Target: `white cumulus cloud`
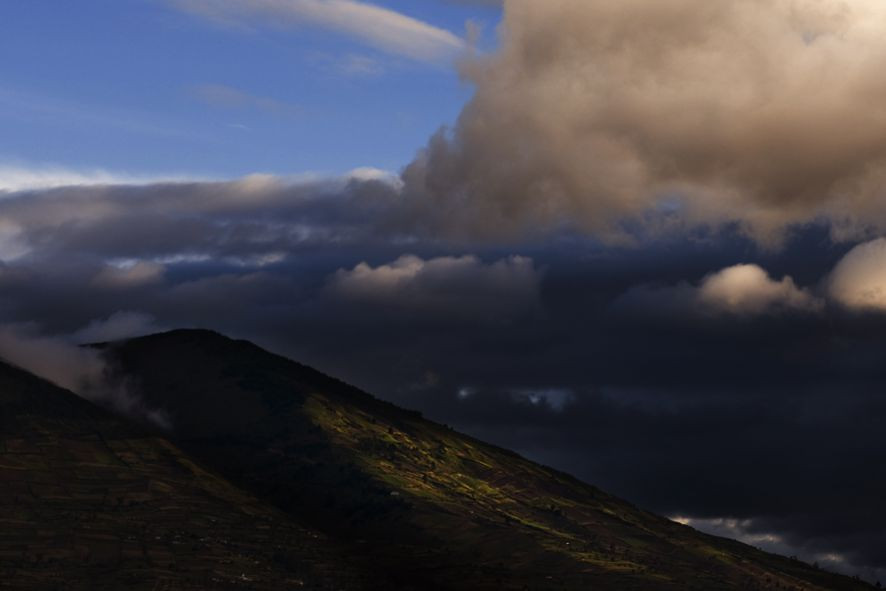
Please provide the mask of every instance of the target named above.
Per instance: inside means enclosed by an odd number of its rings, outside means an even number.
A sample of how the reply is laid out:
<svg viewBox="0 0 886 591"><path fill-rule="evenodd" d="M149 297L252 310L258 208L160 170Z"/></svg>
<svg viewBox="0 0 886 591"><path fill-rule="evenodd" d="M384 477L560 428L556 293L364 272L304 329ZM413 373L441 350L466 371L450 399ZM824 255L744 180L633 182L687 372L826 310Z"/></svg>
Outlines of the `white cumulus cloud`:
<svg viewBox="0 0 886 591"><path fill-rule="evenodd" d="M869 0L755 0L739 1L683 0L506 0L500 51L467 62L462 72L478 89L452 129L437 134L405 174L411 191L423 195L441 227L456 234L523 233L571 225L611 240L624 239L633 222L643 221L652 229L669 228L671 212L690 224L738 222L760 240L778 242L785 227L826 219L845 237L869 226L886 227L882 189L886 175L886 118L881 107L886 101L886 89L881 72L886 52L886 3Z"/></svg>
<svg viewBox="0 0 886 591"><path fill-rule="evenodd" d="M851 309L886 311L886 239L880 238L855 247L840 261L831 274L828 281L828 290L832 299Z"/></svg>
<svg viewBox="0 0 886 591"><path fill-rule="evenodd" d="M74 334L73 337L76 342L89 343L107 342L131 338L153 333L161 332L162 328L157 325L153 316L141 312L125 311L118 311L105 319L94 320Z"/></svg>
<svg viewBox="0 0 886 591"><path fill-rule="evenodd" d="M391 263L374 267L364 262L349 270L341 269L331 277L327 286L328 293L334 297L357 303L399 311L420 312L434 312L445 316L498 318L532 310L537 306L541 272L530 258L515 256L487 264L475 256L441 257L426 260L416 256L406 255Z"/></svg>
<svg viewBox="0 0 886 591"><path fill-rule="evenodd" d="M823 302L804 289L799 288L791 277L785 277L780 280L774 280L761 266L750 264L741 264L724 269L705 278L698 289L697 294L699 301L710 307L738 314L756 315L775 309L790 309L812 311L821 309Z"/></svg>
<svg viewBox="0 0 886 591"><path fill-rule="evenodd" d="M618 300L618 305L632 309L644 311L655 316L691 317L699 315L725 315L748 318L789 312L806 314L823 312L826 302L808 289L797 286L789 275L777 280L757 264L738 264L709 274L696 284L684 282L675 285L634 287Z"/></svg>

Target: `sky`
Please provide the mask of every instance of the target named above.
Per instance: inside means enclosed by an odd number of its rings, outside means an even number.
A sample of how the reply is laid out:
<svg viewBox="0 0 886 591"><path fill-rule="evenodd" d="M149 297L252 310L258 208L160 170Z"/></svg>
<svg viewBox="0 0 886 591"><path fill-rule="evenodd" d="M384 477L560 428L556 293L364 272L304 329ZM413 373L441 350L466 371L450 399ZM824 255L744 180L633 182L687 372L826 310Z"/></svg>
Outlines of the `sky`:
<svg viewBox="0 0 886 591"><path fill-rule="evenodd" d="M886 580L884 395L886 336L886 5L870 0L631 1L553 0L366 2L351 0L85 0L76 4L37 0L0 6L0 355L77 389L64 358L66 346L183 327L209 328L259 343L445 423L574 474L642 506L697 527L872 580Z"/></svg>
<svg viewBox="0 0 886 591"><path fill-rule="evenodd" d="M309 20L220 12L221 3L154 0L91 0L75 3L37 0L4 5L0 22L0 126L0 163L30 168L60 167L81 171L101 170L142 175L230 178L257 172L287 174L308 172L337 173L364 166L398 170L441 124L452 122L471 93L452 66L460 48L447 46L445 34L462 43L468 19L487 29L488 44L499 17L497 8L433 2L391 1L377 5L428 24L431 48L415 54L407 47L391 47L358 34L359 19L343 29Z"/></svg>

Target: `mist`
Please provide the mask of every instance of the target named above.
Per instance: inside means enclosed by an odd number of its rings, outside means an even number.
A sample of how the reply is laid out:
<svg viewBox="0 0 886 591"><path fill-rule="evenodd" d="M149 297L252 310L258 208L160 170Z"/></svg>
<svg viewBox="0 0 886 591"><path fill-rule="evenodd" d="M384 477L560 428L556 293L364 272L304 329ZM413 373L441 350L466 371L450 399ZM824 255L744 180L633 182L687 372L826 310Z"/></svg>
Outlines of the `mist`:
<svg viewBox="0 0 886 591"><path fill-rule="evenodd" d="M81 346L61 336L47 336L39 334L33 326L21 325L0 325L0 360L17 366L99 405L136 420L164 430L171 430L172 424L167 414L161 410L147 408L125 381L113 377L99 350Z"/></svg>

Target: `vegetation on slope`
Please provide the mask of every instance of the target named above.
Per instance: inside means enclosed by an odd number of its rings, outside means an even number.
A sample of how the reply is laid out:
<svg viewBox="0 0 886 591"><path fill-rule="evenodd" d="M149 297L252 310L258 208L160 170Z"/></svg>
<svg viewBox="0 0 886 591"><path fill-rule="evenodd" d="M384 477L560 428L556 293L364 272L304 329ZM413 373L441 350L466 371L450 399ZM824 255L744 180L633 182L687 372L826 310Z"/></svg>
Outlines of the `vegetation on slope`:
<svg viewBox="0 0 886 591"><path fill-rule="evenodd" d="M259 590L294 589L358 589L361 585L323 535L294 524L291 519L196 464L170 442L120 420L65 391L0 362L0 588L38 590L242 589Z"/></svg>
<svg viewBox="0 0 886 591"><path fill-rule="evenodd" d="M379 400L304 366L266 352L253 345L204 331L178 331L106 346L107 357L115 361L123 379L135 380L143 397L172 416L176 439L182 446L236 482L350 546L351 552L373 571L377 588L428 589L784 589L805 590L868 589L867 585L728 540L712 537L646 512L568 476L460 434Z"/></svg>

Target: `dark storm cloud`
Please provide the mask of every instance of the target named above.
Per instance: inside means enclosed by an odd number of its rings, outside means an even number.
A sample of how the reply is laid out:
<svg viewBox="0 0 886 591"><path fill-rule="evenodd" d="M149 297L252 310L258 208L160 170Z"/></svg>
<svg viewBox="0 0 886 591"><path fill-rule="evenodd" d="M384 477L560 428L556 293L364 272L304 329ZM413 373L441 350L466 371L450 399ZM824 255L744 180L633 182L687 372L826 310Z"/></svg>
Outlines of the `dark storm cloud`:
<svg viewBox="0 0 886 591"><path fill-rule="evenodd" d="M49 255L67 250L102 257L113 255L119 257L205 256L210 257L267 255L278 249L290 249L339 241L369 240L381 222L379 212L389 210L400 198L393 179L383 177L374 171L357 171L350 176L335 180L299 181L266 176L254 176L232 182L158 184L139 186L75 186L43 191L7 193L0 203L0 260Z"/></svg>

